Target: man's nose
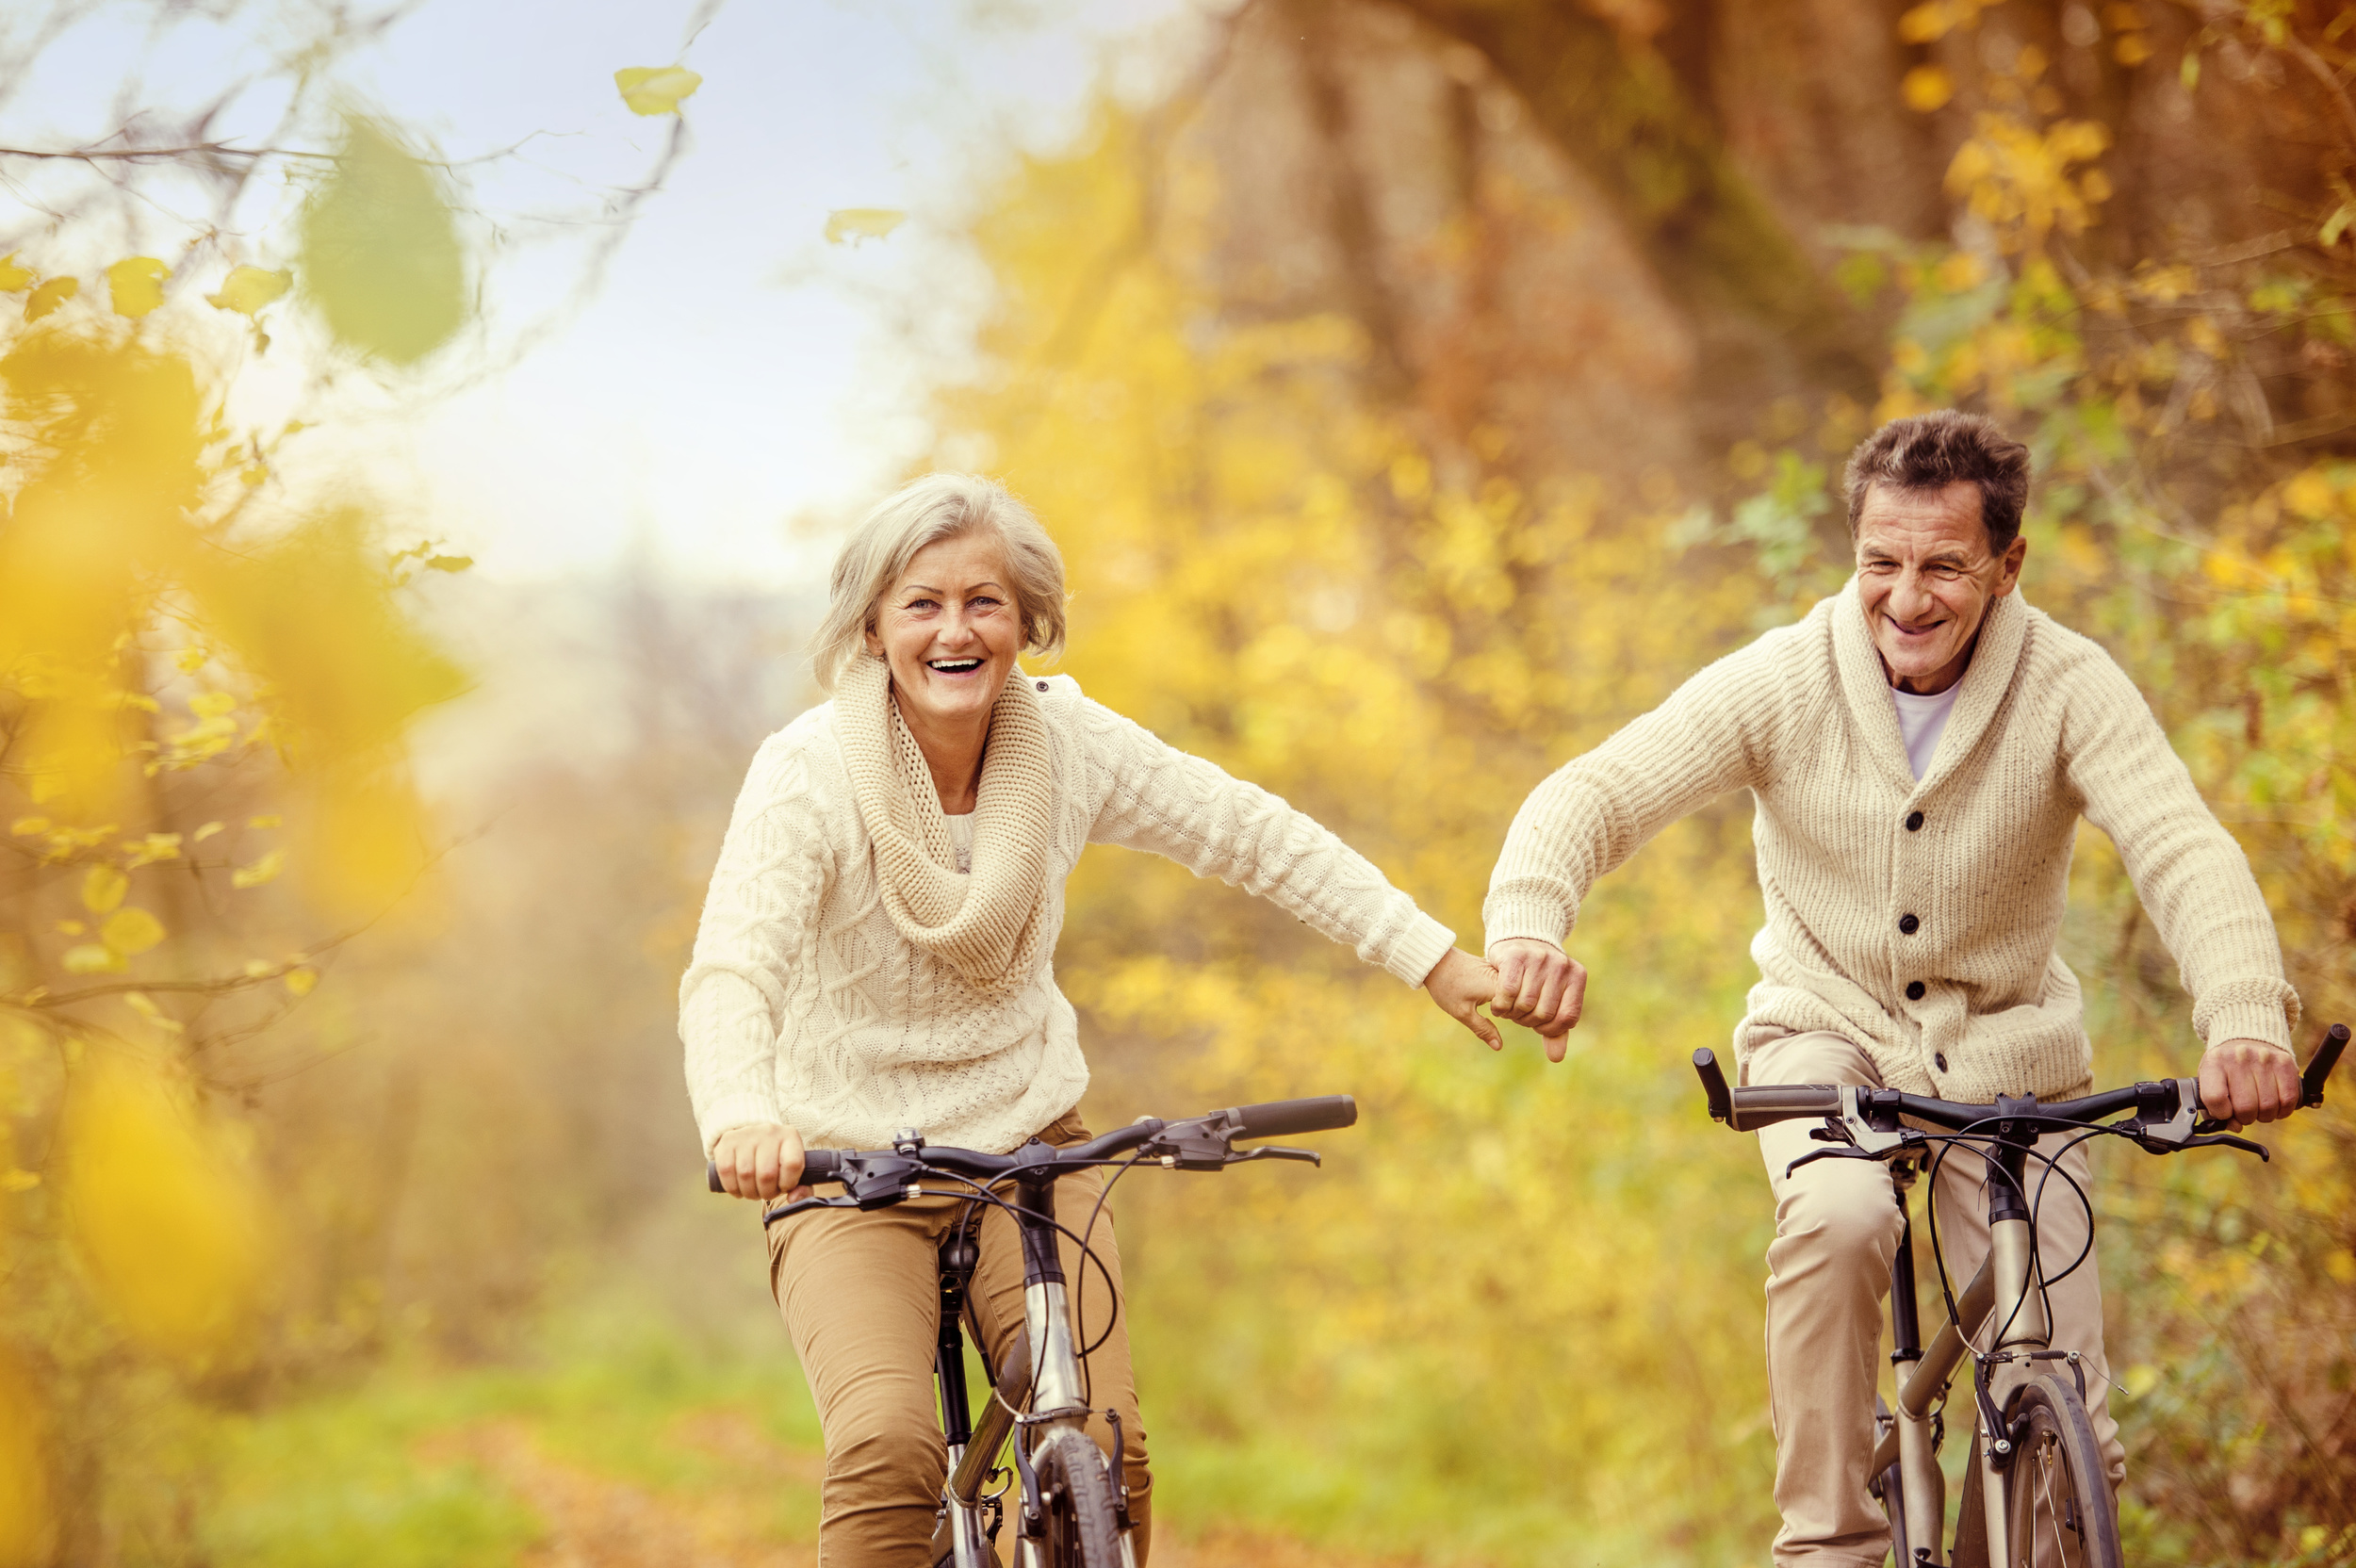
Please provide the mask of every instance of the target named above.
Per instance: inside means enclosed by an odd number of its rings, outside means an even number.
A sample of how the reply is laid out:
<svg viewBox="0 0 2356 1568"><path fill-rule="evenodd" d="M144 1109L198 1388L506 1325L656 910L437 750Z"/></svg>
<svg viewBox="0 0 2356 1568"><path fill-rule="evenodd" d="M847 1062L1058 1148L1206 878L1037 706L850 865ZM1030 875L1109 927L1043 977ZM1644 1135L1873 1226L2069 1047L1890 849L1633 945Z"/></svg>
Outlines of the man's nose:
<svg viewBox="0 0 2356 1568"><path fill-rule="evenodd" d="M1934 604L1934 596L1929 592L1926 579L1916 568L1902 568L1899 580L1890 596L1890 612L1900 621L1912 621L1928 612Z"/></svg>

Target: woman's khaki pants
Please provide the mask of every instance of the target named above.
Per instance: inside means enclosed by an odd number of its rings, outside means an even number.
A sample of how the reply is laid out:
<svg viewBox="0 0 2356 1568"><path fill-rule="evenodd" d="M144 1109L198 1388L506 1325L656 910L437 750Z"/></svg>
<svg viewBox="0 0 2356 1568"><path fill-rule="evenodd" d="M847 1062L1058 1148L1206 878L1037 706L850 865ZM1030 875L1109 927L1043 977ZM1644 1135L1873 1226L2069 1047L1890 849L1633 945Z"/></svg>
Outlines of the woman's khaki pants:
<svg viewBox="0 0 2356 1568"><path fill-rule="evenodd" d="M1821 1121L1791 1121L1769 1126L1758 1135L1776 1202L1776 1235L1768 1251L1766 1341L1772 1417L1777 1451L1775 1496L1784 1523L1773 1547L1777 1566L1850 1564L1877 1568L1888 1556L1889 1526L1866 1489L1875 1436L1873 1405L1882 1357L1882 1310L1902 1230L1887 1167L1859 1160L1827 1159L1785 1175L1791 1162L1828 1147L1808 1135ZM2052 1347L2087 1354L2086 1404L2115 1487L2123 1476L2123 1452L2106 1405L2109 1386L2095 1257L2050 1287ZM1939 1242L1958 1294L1986 1256L1989 1246L1983 1161L1967 1148L1953 1148L1936 1184ZM1863 1051L1840 1035L1819 1032L1783 1036L1754 1050L1744 1066L1745 1084L1881 1085ZM2058 1274L2088 1241L2087 1215L2057 1175L2038 1204L2038 1252L2045 1271ZM2038 1148L2091 1196L2085 1145L2058 1155L2065 1135L2048 1135ZM1929 1184L1919 1184L1913 1195L1918 1278L1928 1281L1933 1266L1922 1209ZM1954 1410L1968 1408L1968 1366L1960 1372ZM2044 1165L2030 1161L2029 1192L2034 1200ZM1926 1308L1925 1335L1937 1327Z"/></svg>
<svg viewBox="0 0 2356 1568"><path fill-rule="evenodd" d="M813 1393L826 1446L819 1547L821 1568L915 1568L925 1565L948 1464L933 1380L940 1302L938 1248L967 1205L961 1199L924 1197L874 1211L813 1210L768 1228L773 1291ZM1111 1286L1069 1236L1061 1240L1062 1263L1086 1344L1104 1338L1086 1362L1092 1405L1120 1413L1136 1555L1141 1568L1148 1555L1151 1479L1132 1374L1125 1315L1104 1330L1123 1294L1110 1204L1096 1218L1089 1248L1111 1273ZM1019 1233L1005 1211L991 1207L979 1225L980 1261L969 1293L972 1317L985 1360L996 1367L1023 1323L1023 1268ZM1103 1186L1103 1171L1063 1177L1055 1185L1057 1219L1075 1233L1084 1231ZM1072 1112L1039 1135L1058 1146L1086 1140L1088 1135ZM1089 1429L1109 1458L1114 1444L1109 1425L1099 1416ZM977 1416L989 1394L979 1385L968 1391ZM1013 1509L999 1543L1008 1550Z"/></svg>

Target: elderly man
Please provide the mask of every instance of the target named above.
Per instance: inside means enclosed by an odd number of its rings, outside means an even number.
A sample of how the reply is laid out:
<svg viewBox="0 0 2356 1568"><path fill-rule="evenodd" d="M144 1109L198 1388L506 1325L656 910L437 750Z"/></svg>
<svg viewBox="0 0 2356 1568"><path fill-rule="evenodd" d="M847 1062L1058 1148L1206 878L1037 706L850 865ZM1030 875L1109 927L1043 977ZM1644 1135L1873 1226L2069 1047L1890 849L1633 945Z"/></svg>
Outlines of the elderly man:
<svg viewBox="0 0 2356 1568"><path fill-rule="evenodd" d="M2237 1125L2288 1115L2299 1094L2289 1033L2299 1012L2268 912L2239 848L2208 810L2135 687L2101 647L2025 605L2014 591L2028 546L2019 531L2029 482L2027 450L1985 418L1943 411L1887 424L1855 449L1845 478L1857 573L1840 594L1693 677L1661 706L1546 779L1516 815L1484 904L1488 954L1501 973L1495 1013L1538 1029L1555 1060L1582 1006L1587 974L1563 947L1589 888L1670 822L1730 789L1750 789L1766 922L1751 948L1761 975L1733 1041L1743 1082L1872 1084L1976 1103L2004 1093L2066 1097L2091 1085L2078 982L2054 951L2078 817L2109 834L2193 998L2203 1102ZM1886 1171L1839 1159L1785 1171L1811 1144L1803 1122L1759 1135L1777 1213L1766 1290L1766 1340L1776 1460L1777 1563L1882 1563L1888 1528L1867 1493L1880 1315L1900 1229ZM2091 1353L2090 1411L2117 1484L2123 1459L2107 1409L2099 1283L2092 1260L2052 1286L2053 1345ZM1978 1160L1949 1159L1936 1196L1950 1266L1967 1278L1988 1247ZM2069 1260L2087 1239L2084 1211L2069 1199L2041 1205L2040 1253ZM2083 1147L2058 1163L2082 1188L2088 1180Z"/></svg>

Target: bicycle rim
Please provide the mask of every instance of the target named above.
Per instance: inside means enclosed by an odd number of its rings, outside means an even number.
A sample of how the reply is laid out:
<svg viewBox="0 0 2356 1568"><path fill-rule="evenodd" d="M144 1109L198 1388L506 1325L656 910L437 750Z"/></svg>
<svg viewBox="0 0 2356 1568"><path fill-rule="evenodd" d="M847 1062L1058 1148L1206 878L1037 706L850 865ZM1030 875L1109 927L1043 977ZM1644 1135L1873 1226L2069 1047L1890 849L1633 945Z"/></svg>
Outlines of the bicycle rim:
<svg viewBox="0 0 2356 1568"><path fill-rule="evenodd" d="M2010 1406L2016 1448L2006 1478L2006 1512L2013 1560L2018 1568L2122 1568L2115 1502L2088 1416L2073 1386L2047 1373L2021 1387Z"/></svg>
<svg viewBox="0 0 2356 1568"><path fill-rule="evenodd" d="M1121 1560L1114 1491L1103 1452L1084 1432L1066 1427L1049 1430L1032 1455L1045 1513L1045 1568L1118 1568Z"/></svg>

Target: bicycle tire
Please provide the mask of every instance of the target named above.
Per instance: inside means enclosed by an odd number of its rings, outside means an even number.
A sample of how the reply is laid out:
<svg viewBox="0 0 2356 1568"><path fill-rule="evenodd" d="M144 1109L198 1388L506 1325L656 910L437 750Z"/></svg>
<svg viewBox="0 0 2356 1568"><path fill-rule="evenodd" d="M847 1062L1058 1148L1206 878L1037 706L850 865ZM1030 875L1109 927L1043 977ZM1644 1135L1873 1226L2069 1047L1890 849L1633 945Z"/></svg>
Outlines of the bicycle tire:
<svg viewBox="0 0 2356 1568"><path fill-rule="evenodd" d="M2043 1373L2021 1386L2010 1402L2010 1427L2016 1446L2006 1478L2006 1516L2014 1563L2032 1568L2123 1568L2115 1500L2091 1421L2072 1382Z"/></svg>
<svg viewBox="0 0 2356 1568"><path fill-rule="evenodd" d="M1044 1560L1047 1568L1119 1568L1121 1557L1114 1490L1103 1452L1086 1433L1069 1427L1048 1430L1031 1456L1040 1490L1046 1534Z"/></svg>

